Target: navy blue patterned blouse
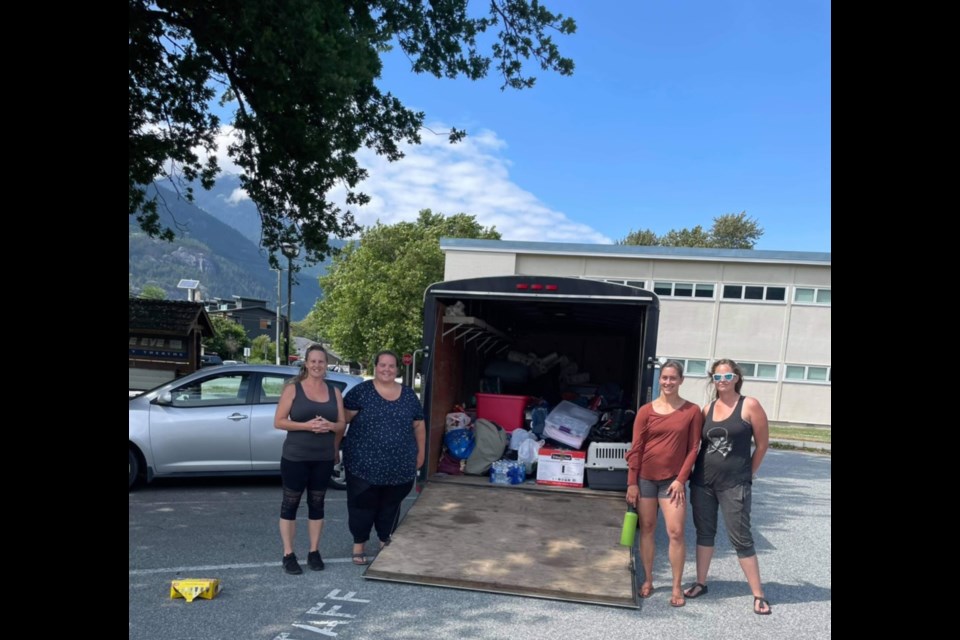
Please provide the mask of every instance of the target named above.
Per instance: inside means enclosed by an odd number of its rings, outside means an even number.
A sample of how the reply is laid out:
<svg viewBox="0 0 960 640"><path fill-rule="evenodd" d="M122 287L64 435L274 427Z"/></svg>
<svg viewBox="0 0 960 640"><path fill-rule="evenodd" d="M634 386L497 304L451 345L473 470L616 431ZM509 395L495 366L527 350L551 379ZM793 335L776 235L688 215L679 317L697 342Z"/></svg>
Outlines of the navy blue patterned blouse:
<svg viewBox="0 0 960 640"><path fill-rule="evenodd" d="M394 401L385 400L376 390L371 379L354 387L343 397L344 409L359 412L350 422L348 432L342 444L344 463L346 470L374 485L397 485L412 482L416 474L416 461L418 450L413 428L413 421L424 420L423 408L415 393L410 387L402 386L400 397Z"/></svg>

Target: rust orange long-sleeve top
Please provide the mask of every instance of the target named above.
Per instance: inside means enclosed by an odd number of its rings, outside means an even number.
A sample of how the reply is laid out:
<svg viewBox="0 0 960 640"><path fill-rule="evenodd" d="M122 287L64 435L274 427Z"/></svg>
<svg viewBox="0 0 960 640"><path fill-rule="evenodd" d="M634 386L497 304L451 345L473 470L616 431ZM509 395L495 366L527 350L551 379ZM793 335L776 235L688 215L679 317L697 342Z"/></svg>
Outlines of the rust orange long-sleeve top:
<svg viewBox="0 0 960 640"><path fill-rule="evenodd" d="M678 409L667 415L657 414L653 409L653 403L646 404L638 410L634 423L632 445L626 456L628 467L628 484L638 484L638 478L649 480L664 480L676 475L679 482L686 483L696 459L701 439L703 414L697 405L688 401Z"/></svg>

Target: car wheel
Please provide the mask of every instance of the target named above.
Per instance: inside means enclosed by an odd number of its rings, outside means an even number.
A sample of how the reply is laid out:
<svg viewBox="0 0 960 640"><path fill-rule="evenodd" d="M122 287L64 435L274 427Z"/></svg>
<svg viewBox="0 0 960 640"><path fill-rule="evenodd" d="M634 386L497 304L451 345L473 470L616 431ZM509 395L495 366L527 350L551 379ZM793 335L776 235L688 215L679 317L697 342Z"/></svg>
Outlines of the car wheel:
<svg viewBox="0 0 960 640"><path fill-rule="evenodd" d="M342 460L342 452L341 454L340 461L334 465L332 474L329 483L329 487L333 489L342 490L346 490L346 474Z"/></svg>
<svg viewBox="0 0 960 640"><path fill-rule="evenodd" d="M133 450L128 450L129 460L129 481L128 490L132 489L138 478L139 474L139 460Z"/></svg>

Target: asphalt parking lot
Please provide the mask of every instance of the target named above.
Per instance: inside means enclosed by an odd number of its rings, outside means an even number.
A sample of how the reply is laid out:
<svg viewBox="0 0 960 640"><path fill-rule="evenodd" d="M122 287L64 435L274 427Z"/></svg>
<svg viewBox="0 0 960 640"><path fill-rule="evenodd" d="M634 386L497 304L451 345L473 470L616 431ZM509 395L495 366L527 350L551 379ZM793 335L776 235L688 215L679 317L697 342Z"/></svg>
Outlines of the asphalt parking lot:
<svg viewBox="0 0 960 640"><path fill-rule="evenodd" d="M753 615L751 595L727 539L720 534L709 579L709 593L679 609L669 607L669 569L662 523L658 526L654 581L657 591L636 610L369 580L361 576L363 568L350 564L351 541L346 525L345 492L328 491L326 522L321 548L327 569L311 573L304 564L307 549L305 508L301 507L296 551L306 572L300 576L287 576L280 567L281 550L277 526L280 493L279 479L207 479L162 481L129 493L129 636L131 640L247 638L269 640L298 640L321 637L353 639L459 638L532 640L634 638L789 639L829 638L831 634L831 458L821 454L773 449L768 453L754 488L753 527L765 589L774 611L770 616ZM222 581L223 591L211 600L170 599L170 581L188 578L216 578ZM685 585L694 581L694 529L688 513ZM619 541L619 530L611 532L611 545Z"/></svg>

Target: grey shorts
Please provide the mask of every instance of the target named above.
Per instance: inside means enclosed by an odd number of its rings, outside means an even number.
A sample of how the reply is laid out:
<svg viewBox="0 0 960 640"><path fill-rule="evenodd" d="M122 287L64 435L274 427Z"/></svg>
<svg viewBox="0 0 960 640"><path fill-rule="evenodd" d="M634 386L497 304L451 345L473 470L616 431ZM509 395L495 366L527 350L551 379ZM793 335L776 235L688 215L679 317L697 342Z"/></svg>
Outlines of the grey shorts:
<svg viewBox="0 0 960 640"><path fill-rule="evenodd" d="M676 480L676 475L670 478L663 480L648 480L640 478L638 482L641 498L654 498L667 499L671 496L666 492L670 485Z"/></svg>

